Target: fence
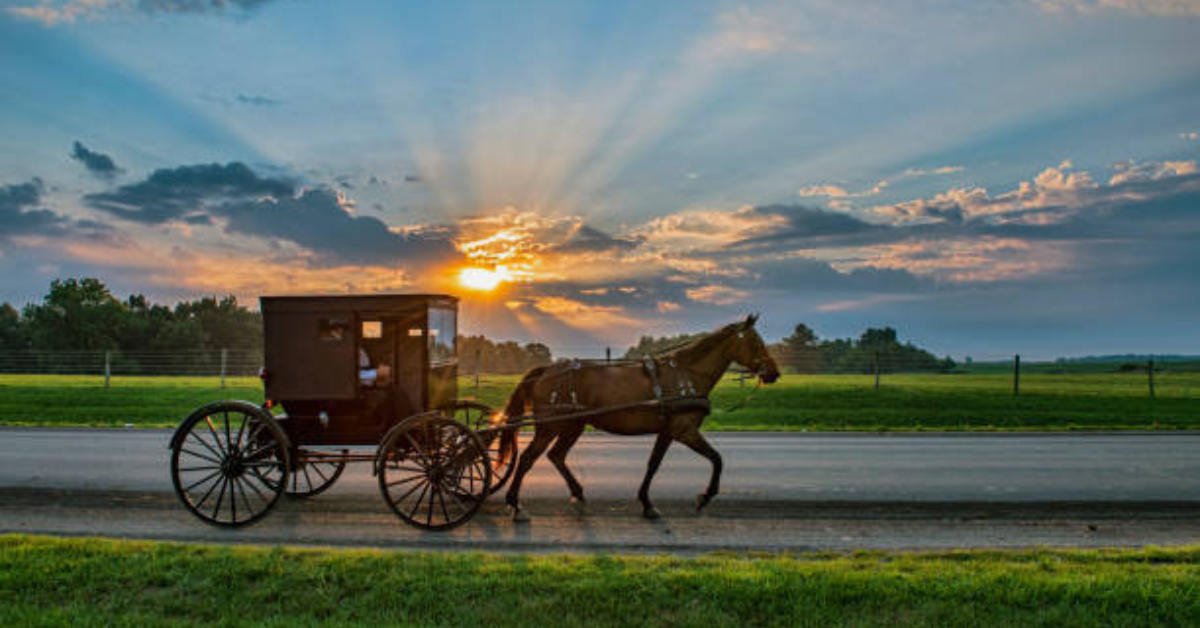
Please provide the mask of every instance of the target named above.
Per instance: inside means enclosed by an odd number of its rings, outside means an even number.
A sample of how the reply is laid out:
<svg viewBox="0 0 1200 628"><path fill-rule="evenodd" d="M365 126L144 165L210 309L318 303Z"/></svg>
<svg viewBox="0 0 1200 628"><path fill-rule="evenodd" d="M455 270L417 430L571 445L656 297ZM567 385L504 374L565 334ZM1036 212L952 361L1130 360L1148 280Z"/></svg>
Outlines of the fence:
<svg viewBox="0 0 1200 628"><path fill-rule="evenodd" d="M1140 384L1145 395L1152 398L1159 394L1163 385L1178 386L1181 381L1190 388L1193 377L1179 379L1182 374L1200 374L1200 361L1179 359L1139 359L1028 361L1015 354L1006 356L991 354L977 361L956 362L925 355L890 355L886 352L861 352L831 358L812 352L797 354L776 350L773 354L784 373L815 376L847 375L875 390L902 379L911 380L913 375L983 375L1020 397L1027 377L1064 376L1094 374L1111 374L1123 389ZM264 361L260 350L208 349L188 351L32 351L0 353L0 374L102 376L106 388L114 378L133 376L203 376L220 378L220 387L225 388L227 378L255 376ZM523 372L528 365L514 363L502 369L480 367L482 361L461 355L459 373L468 392L486 385L511 385L511 376ZM610 348L578 347L579 353L597 360L617 359ZM753 379L735 366L728 379L743 386Z"/></svg>

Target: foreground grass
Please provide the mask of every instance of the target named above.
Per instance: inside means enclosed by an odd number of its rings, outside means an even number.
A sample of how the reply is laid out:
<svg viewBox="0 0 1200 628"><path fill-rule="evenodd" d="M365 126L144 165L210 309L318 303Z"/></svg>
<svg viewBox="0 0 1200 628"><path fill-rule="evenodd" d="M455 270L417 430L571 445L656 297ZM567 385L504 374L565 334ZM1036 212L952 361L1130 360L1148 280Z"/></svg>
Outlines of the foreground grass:
<svg viewBox="0 0 1200 628"><path fill-rule="evenodd" d="M1130 551L964 551L930 554L869 552L846 555L675 558L651 557L516 556L212 546L0 535L0 626L176 626L199 625L350 626L628 626L632 625L727 626L1200 626L1200 547Z"/></svg>
<svg viewBox="0 0 1200 628"><path fill-rule="evenodd" d="M1145 373L1032 374L1022 377L1022 395L1013 397L1009 374L909 374L884 376L880 390L875 391L870 375L788 375L772 386L764 386L739 409L725 412L754 389L727 378L713 393L714 411L704 424L707 430L854 430L881 431L932 430L1200 429L1200 373L1164 373L1157 376L1157 398L1148 398ZM231 398L262 402L262 387L256 378L229 378L223 391L216 377L115 377L109 390L97 376L0 375L0 423L13 425L174 426L196 407L213 400ZM484 376L477 390L472 377L459 378L460 398L474 397L496 408L502 407L520 376Z"/></svg>

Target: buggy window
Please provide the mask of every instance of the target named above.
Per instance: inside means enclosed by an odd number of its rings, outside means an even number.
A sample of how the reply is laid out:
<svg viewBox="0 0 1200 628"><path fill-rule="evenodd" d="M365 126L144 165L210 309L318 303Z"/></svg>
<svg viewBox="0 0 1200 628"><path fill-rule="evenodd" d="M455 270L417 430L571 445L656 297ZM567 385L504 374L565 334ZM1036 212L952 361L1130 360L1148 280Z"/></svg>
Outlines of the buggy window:
<svg viewBox="0 0 1200 628"><path fill-rule="evenodd" d="M362 321L362 332L361 337L365 339L375 339L382 338L383 334L383 326L381 321Z"/></svg>
<svg viewBox="0 0 1200 628"><path fill-rule="evenodd" d="M448 309L430 308L428 316L428 342L430 363L434 364L452 360L456 355L456 311Z"/></svg>
<svg viewBox="0 0 1200 628"><path fill-rule="evenodd" d="M319 340L324 341L335 342L340 341L347 337L350 326L349 322L344 319L335 319L323 318L318 320L317 336Z"/></svg>

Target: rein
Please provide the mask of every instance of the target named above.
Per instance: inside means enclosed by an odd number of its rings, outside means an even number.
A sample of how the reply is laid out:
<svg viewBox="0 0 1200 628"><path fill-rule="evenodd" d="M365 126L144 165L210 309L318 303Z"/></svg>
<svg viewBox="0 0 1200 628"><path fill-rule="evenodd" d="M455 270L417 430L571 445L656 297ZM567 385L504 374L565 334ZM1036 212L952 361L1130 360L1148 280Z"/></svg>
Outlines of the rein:
<svg viewBox="0 0 1200 628"><path fill-rule="evenodd" d="M741 408L755 396L761 387L762 383L762 379L760 377L756 377L756 384L751 390L740 399L729 407L719 410L723 413L731 413Z"/></svg>

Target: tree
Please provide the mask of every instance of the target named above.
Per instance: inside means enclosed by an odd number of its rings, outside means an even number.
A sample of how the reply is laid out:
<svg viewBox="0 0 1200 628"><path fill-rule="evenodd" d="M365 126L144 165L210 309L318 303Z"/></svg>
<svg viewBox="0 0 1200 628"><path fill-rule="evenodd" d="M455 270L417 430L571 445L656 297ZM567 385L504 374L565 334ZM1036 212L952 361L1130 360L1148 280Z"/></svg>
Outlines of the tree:
<svg viewBox="0 0 1200 628"><path fill-rule="evenodd" d="M780 363L794 371L805 373L813 373L822 369L822 362L818 339L814 331L803 323L797 323L792 334L782 339L773 352Z"/></svg>
<svg viewBox="0 0 1200 628"><path fill-rule="evenodd" d="M24 314L32 343L38 350L61 351L101 351L118 349L128 321L128 309L114 297L100 280L92 278L79 279L53 280L42 305L27 305Z"/></svg>

